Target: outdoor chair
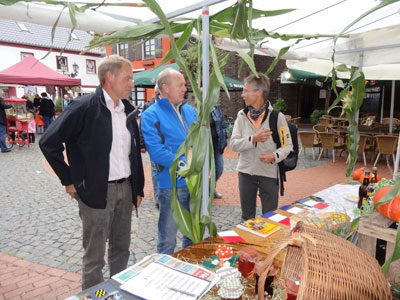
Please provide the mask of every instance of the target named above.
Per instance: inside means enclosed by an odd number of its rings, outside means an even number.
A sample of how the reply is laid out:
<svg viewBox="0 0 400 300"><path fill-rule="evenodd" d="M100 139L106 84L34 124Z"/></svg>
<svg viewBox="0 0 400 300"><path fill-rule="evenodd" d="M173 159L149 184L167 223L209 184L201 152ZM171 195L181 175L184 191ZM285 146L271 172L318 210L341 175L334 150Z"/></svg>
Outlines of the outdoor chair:
<svg viewBox="0 0 400 300"><path fill-rule="evenodd" d="M361 154L363 155L364 167L367 167L366 158L365 152L369 151L373 151L373 144L369 142L370 135L360 134L360 138L357 152L359 153L357 154ZM348 158L346 162L347 164L348 160Z"/></svg>
<svg viewBox="0 0 400 300"><path fill-rule="evenodd" d="M292 118L291 121L293 124L298 125L300 124L301 117L294 117L296 118Z"/></svg>
<svg viewBox="0 0 400 300"><path fill-rule="evenodd" d="M328 127L327 126L318 124L319 125L314 125L313 128L314 133L315 131L315 135L314 144L321 144L319 136L320 132L326 132L328 131Z"/></svg>
<svg viewBox="0 0 400 300"><path fill-rule="evenodd" d="M333 162L335 162L335 150L338 149L342 149L346 146L345 145L343 141L343 137L337 134L328 132L320 132L319 135L320 141L322 146L322 150L320 153L318 160L320 160L320 158L324 150L332 150L333 158Z"/></svg>
<svg viewBox="0 0 400 300"><path fill-rule="evenodd" d="M378 154L374 164L375 167L380 157L380 155L385 155L386 157L386 162L389 169L392 174L393 174L387 155L392 155L393 163L395 166L395 157L394 155L396 151L398 139L398 135L376 135L375 138L378 149Z"/></svg>
<svg viewBox="0 0 400 300"><path fill-rule="evenodd" d="M315 137L316 136L315 132L307 131L299 131L298 133L301 143L302 146L304 150L304 156L306 153L306 148L311 148L312 150L313 161L314 159L315 161L314 148L315 147L321 147L321 144L317 143L316 144Z"/></svg>

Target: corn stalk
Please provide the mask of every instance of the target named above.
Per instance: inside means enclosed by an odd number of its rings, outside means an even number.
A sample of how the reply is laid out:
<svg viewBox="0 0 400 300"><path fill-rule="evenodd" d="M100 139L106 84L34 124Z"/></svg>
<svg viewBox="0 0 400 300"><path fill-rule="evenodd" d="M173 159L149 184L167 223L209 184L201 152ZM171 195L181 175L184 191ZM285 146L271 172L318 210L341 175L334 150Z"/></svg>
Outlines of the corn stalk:
<svg viewBox="0 0 400 300"><path fill-rule="evenodd" d="M355 67L350 68L345 65L340 65L332 69L332 88L337 96L337 97L329 109L329 111L336 106L342 100L343 102L342 115L344 114L350 123L348 130L349 137L348 141L349 163L345 176L350 177L356 163L358 154L357 153L360 135L359 134L356 119L356 114L363 103L363 99L365 94L365 77L361 70ZM346 32L351 27L359 21L374 12L384 7L400 1L400 0L384 0L376 6L363 14L344 28L339 34L339 36ZM395 242L394 251L381 268L385 274L388 272L391 262L400 259L400 227L398 227ZM398 176L396 179L395 187L383 197L376 205L383 205L390 201L399 190L400 184L400 180ZM336 72L346 72L346 71L351 73L349 84L349 86L345 88L343 82L340 80L336 80ZM337 87L343 88L339 94L336 88ZM332 54L332 61L334 64L334 57L335 53ZM358 224L358 218L352 222ZM337 37L333 40L336 46Z"/></svg>

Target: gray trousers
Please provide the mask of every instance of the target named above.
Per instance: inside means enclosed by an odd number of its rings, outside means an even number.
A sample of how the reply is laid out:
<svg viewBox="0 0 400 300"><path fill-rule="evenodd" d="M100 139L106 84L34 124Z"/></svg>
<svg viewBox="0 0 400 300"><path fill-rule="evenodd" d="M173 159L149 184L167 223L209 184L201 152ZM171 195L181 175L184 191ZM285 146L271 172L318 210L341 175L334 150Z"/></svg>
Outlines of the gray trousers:
<svg viewBox="0 0 400 300"><path fill-rule="evenodd" d="M278 205L278 195L279 189L278 182L276 178L271 178L262 176L252 175L247 174L239 172L239 184L240 200L242 212L242 219L247 220L255 217L256 213L256 209L257 191L259 191L259 195L261 199L262 209L262 214L272 210L276 209Z"/></svg>
<svg viewBox="0 0 400 300"><path fill-rule="evenodd" d="M131 232L132 200L131 183L127 180L120 184L114 183L108 184L107 203L106 209L97 209L91 208L78 199L79 207L79 214L82 221L84 255L83 256L82 285L82 289L86 289L92 286L104 281L102 270L105 264L105 252L107 240L108 240L108 261L110 269L110 277L118 273L126 268L128 263Z"/></svg>

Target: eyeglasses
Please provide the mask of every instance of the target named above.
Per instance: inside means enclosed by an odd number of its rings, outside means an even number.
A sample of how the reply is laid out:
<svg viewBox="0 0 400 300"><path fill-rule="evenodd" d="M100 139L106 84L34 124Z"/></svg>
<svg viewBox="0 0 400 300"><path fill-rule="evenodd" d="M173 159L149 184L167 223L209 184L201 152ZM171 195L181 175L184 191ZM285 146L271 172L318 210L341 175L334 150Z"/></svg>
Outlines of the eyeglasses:
<svg viewBox="0 0 400 300"><path fill-rule="evenodd" d="M247 93L251 92L255 92L259 90L259 88L254 89L250 90L243 89L242 93L244 94Z"/></svg>

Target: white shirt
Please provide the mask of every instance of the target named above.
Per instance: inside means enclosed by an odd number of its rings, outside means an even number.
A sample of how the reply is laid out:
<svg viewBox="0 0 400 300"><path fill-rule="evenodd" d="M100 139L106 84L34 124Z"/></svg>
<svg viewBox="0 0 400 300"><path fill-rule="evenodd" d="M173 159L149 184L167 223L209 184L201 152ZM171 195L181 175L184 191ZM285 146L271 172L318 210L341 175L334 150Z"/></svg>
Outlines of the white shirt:
<svg viewBox="0 0 400 300"><path fill-rule="evenodd" d="M109 172L109 176L108 181L116 180L129 177L131 174L129 157L131 144L131 136L126 126L126 118L125 109L124 105L121 100L118 101L118 105L114 108L114 102L103 88L103 92L105 99L107 108L111 111L112 127L112 144L111 151L109 157L109 161L110 167Z"/></svg>

